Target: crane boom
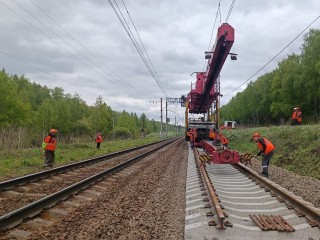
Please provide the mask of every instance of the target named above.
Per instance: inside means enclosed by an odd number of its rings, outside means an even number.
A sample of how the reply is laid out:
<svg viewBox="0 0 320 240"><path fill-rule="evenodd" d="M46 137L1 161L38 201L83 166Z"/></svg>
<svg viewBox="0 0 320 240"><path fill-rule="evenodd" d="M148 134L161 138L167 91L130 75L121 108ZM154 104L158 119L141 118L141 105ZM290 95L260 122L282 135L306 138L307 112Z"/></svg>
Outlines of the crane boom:
<svg viewBox="0 0 320 240"><path fill-rule="evenodd" d="M218 29L218 31L215 45L213 46L212 51L208 53L209 58L206 72L197 72L197 79L195 89L191 89L189 94L190 100L189 109L189 113L206 113L210 107L213 101L215 101L220 93L218 88L215 89L214 86L218 78L225 61L229 53L234 41L234 28L230 25L224 22Z"/></svg>
<svg viewBox="0 0 320 240"><path fill-rule="evenodd" d="M220 72L234 42L234 28L225 22L223 25L218 28L217 42L216 43L211 58L208 63L208 68L206 74L207 79L206 80L204 88L203 95L201 102L198 108L198 113L205 101L209 98L210 94L209 94L220 73ZM216 98L218 94L214 94L214 98ZM212 99L213 102L216 99Z"/></svg>

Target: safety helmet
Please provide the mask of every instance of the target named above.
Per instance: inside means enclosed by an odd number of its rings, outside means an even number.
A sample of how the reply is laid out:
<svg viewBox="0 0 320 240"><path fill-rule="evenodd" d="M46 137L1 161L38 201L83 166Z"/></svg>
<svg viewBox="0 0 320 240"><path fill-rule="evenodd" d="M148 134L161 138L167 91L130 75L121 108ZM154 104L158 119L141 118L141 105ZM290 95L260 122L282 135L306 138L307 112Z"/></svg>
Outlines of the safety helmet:
<svg viewBox="0 0 320 240"><path fill-rule="evenodd" d="M59 130L53 129L52 129L51 128L50 133L54 134Z"/></svg>
<svg viewBox="0 0 320 240"><path fill-rule="evenodd" d="M259 137L260 137L260 134L257 132L253 134L252 138Z"/></svg>

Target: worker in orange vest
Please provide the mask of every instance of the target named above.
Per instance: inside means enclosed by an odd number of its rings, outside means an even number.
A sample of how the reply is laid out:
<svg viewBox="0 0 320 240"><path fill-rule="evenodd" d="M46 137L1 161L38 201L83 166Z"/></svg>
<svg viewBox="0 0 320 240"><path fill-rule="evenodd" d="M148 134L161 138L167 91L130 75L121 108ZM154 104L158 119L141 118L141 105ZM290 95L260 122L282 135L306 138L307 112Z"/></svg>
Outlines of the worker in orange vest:
<svg viewBox="0 0 320 240"><path fill-rule="evenodd" d="M297 113L296 112L297 121L297 125L301 125L302 123L302 113L299 107L296 107Z"/></svg>
<svg viewBox="0 0 320 240"><path fill-rule="evenodd" d="M45 137L42 145L45 150L45 163L44 167L52 167L54 163L55 158L55 154L54 154L56 147L56 141L55 134L56 134L58 130L54 129L51 129L50 131Z"/></svg>
<svg viewBox="0 0 320 240"><path fill-rule="evenodd" d="M195 134L195 130L193 129L191 129L189 134L190 138L190 146L192 150L194 148Z"/></svg>
<svg viewBox="0 0 320 240"><path fill-rule="evenodd" d="M96 146L97 149L99 149L102 141L103 141L102 135L99 131L96 135L96 136L95 140L97 145Z"/></svg>
<svg viewBox="0 0 320 240"><path fill-rule="evenodd" d="M302 121L302 113L299 108L300 107L296 107L295 106L294 111L292 115L292 125L301 125Z"/></svg>
<svg viewBox="0 0 320 240"><path fill-rule="evenodd" d="M272 142L265 138L260 136L260 133L257 132L253 134L253 138L254 142L257 142L257 145L260 150L258 154L256 155L258 156L262 155L262 171L260 175L267 177L269 176L268 169L270 160L274 153L275 146L272 143Z"/></svg>
<svg viewBox="0 0 320 240"><path fill-rule="evenodd" d="M215 146L219 146L221 145L220 136L219 129L213 129L214 134L214 138L212 142L213 145Z"/></svg>
<svg viewBox="0 0 320 240"><path fill-rule="evenodd" d="M229 142L227 138L221 133L219 133L220 137L220 141L223 147L227 147L225 148L230 149L228 145Z"/></svg>

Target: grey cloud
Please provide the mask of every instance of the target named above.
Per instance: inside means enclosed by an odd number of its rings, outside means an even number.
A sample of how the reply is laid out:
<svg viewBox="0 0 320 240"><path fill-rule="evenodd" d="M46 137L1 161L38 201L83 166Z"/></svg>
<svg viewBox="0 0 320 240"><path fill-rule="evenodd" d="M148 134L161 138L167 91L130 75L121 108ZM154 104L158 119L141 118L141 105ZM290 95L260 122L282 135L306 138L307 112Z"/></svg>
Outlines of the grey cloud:
<svg viewBox="0 0 320 240"><path fill-rule="evenodd" d="M65 32L29 1L15 0L76 49L71 47L25 12L13 2L5 1L7 5L35 26L43 31L44 35L2 5L0 5L1 27L0 37L1 45L0 50L22 60L24 64L0 51L0 63L9 73L24 74L31 80L51 87L62 86L66 92L73 93L78 92L88 104L93 104L98 95L102 95L115 111L125 109L129 112L147 113L149 117L159 120L159 113L149 101L164 98L157 84L149 72L115 14L108 1L96 0L89 1L79 0L54 1L42 0L31 0L64 28ZM208 47L217 8L217 2L205 1L180 0L174 1L124 0L128 9L158 75L170 97L179 97L189 92L191 82L195 82L195 75L189 76L193 71L201 71L205 65L204 52ZM235 29L235 41L232 51L238 54L238 61L232 62L228 59L221 72L221 93L230 92L246 80L273 57L318 15L318 0L297 1L272 0L268 1L255 1L243 0L235 3L229 22ZM255 77L251 80L277 67L277 63L291 53L300 53L300 46L303 41L301 37ZM225 21L231 2L221 1L221 21ZM224 104L239 91L243 91L243 86L229 96L223 97L221 102ZM121 1L117 1L126 19L129 20ZM184 109L178 108L179 115L183 117ZM216 32L215 28L210 48L215 40ZM39 70L27 65L32 63ZM312 27L320 27L317 21ZM128 21L130 28L134 31L132 24ZM216 24L220 25L220 15ZM89 50L84 49L79 42ZM71 34L77 41L68 35Z"/></svg>

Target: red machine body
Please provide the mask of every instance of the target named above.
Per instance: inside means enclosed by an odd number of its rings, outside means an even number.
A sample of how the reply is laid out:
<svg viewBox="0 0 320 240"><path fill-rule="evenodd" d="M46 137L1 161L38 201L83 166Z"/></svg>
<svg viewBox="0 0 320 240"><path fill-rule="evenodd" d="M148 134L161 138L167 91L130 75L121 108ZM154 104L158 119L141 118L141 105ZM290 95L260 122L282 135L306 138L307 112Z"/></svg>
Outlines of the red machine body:
<svg viewBox="0 0 320 240"><path fill-rule="evenodd" d="M197 72L196 79L195 88L192 88L187 97L186 117L187 119L188 113L203 114L207 113L208 115L213 103L218 101L220 94L220 81L217 81L219 77L222 68L226 59L229 54L234 41L234 28L225 22L218 29L216 41L211 51L206 55L206 59L209 59L206 72ZM213 122L209 122L209 116L206 124L195 126L193 122L187 123L187 132L191 128L195 129L198 137L196 139L198 143L210 157L211 162L216 163L238 163L240 159L239 153L233 150L225 149L219 145L219 141L214 141L216 145L212 144L213 137L208 135L214 132L218 133L218 122L215 128Z"/></svg>
<svg viewBox="0 0 320 240"><path fill-rule="evenodd" d="M237 151L226 149L220 146L215 146L210 142L206 141L202 141L201 144L201 145L205 152L210 158L210 161L213 163L218 164L222 164L239 163L240 159L240 155Z"/></svg>

